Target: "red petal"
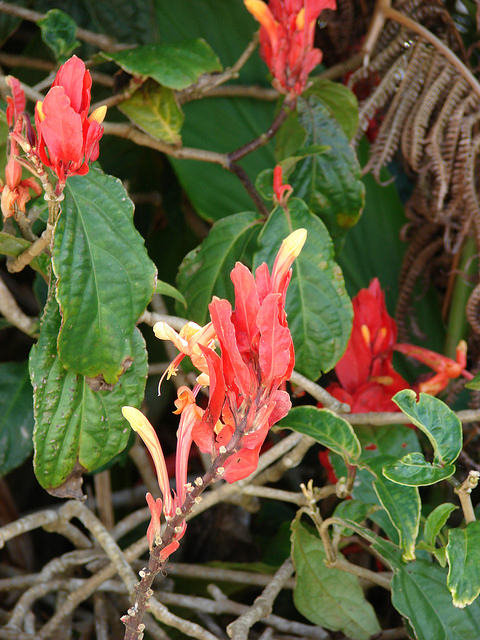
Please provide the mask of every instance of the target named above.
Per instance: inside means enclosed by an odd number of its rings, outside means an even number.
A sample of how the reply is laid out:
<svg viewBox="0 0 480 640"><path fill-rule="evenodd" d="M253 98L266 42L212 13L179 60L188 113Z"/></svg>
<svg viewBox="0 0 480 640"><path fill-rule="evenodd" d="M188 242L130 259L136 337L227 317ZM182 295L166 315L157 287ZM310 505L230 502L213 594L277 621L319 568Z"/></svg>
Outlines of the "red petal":
<svg viewBox="0 0 480 640"><path fill-rule="evenodd" d="M260 447L253 449L242 449L228 458L224 465L225 472L222 476L229 484L247 477L257 468L259 456Z"/></svg>
<svg viewBox="0 0 480 640"><path fill-rule="evenodd" d="M58 86L51 88L43 102L43 112L45 116L44 120L39 123L41 134L49 153L51 163L66 165L70 162L77 164L82 161L83 151L82 120L79 114L74 111L70 105L70 101L63 88Z"/></svg>
<svg viewBox="0 0 480 640"><path fill-rule="evenodd" d="M276 387L284 380L287 373L293 366L291 354L291 347L292 341L289 329L281 324L279 320L279 305L282 295L273 293L267 296L262 304L257 317L257 325L261 334L259 346L259 362L262 375L262 384L268 387L272 385Z"/></svg>
<svg viewBox="0 0 480 640"><path fill-rule="evenodd" d="M220 357L211 349L199 344L201 350L205 357L208 368L208 373L210 381L208 405L203 417L203 421L209 425L213 430L221 414L225 399L225 383L222 370L222 365Z"/></svg>
<svg viewBox="0 0 480 640"><path fill-rule="evenodd" d="M57 74L52 87L58 86L63 87L73 109L82 116L82 120L85 118L90 106L90 91L92 82L90 72L86 70L84 62L74 55L61 66Z"/></svg>
<svg viewBox="0 0 480 640"><path fill-rule="evenodd" d="M244 357L258 349L258 329L256 323L256 319L259 308L259 302L255 280L249 269L241 263L237 262L231 273L231 279L234 285L235 293L235 310L232 316L232 320L235 326L238 347Z"/></svg>

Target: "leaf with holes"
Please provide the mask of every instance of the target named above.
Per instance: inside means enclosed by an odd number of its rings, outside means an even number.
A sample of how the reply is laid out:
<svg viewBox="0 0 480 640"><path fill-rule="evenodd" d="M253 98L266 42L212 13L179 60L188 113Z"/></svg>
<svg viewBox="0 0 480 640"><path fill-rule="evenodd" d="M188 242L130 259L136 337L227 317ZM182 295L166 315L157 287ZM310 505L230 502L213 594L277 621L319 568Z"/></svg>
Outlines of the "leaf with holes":
<svg viewBox="0 0 480 640"><path fill-rule="evenodd" d="M321 409L311 406L302 406L291 409L288 415L277 424L281 428L288 428L308 436L342 456L345 460L353 463L360 455L361 447L353 429L347 421L327 409Z"/></svg>
<svg viewBox="0 0 480 640"><path fill-rule="evenodd" d="M176 146L181 143L180 132L184 118L183 112L177 103L174 92L170 89L158 85L153 82L147 82L136 91L131 97L117 105L120 111L139 127L154 138Z"/></svg>
<svg viewBox="0 0 480 640"><path fill-rule="evenodd" d="M304 526L297 519L292 522L292 556L296 573L296 582L294 592L294 603L299 612L312 622L333 631L340 631L354 640L367 640L380 629L374 610L365 597L356 576L334 568L328 568L325 564L325 552L320 538Z"/></svg>
<svg viewBox="0 0 480 640"><path fill-rule="evenodd" d="M433 462L443 465L449 465L456 460L462 448L462 428L460 420L452 410L443 402L439 399L426 393L420 393L418 403L416 401L416 392L410 389L406 389L397 393L392 399L402 411L428 438L434 450L435 457Z"/></svg>
<svg viewBox="0 0 480 640"><path fill-rule="evenodd" d="M87 176L73 176L67 181L63 210L56 225L53 255L53 269L58 280L56 293L62 316L62 324L58 340L59 355L64 366L73 371L91 377L102 375L107 383L115 383L122 372L124 360L131 356L131 338L135 324L153 294L156 271L146 252L142 238L133 225L133 206L119 180L104 174L98 169L91 169Z"/></svg>
<svg viewBox="0 0 480 640"><path fill-rule="evenodd" d="M34 391L35 430L34 435L34 466L37 479L43 487L50 490L64 484L76 469L77 463L85 470L92 471L105 464L125 447L131 432L121 413L121 406L126 405L139 406L143 398L147 371L147 364L145 343L138 329L133 329L127 344L130 356L125 365L126 369L115 386L106 385L101 379L85 377L65 368L57 353L57 337L60 326L60 316L57 302L52 296L46 305L38 343L32 349L30 357L30 374Z"/></svg>
<svg viewBox="0 0 480 640"><path fill-rule="evenodd" d="M302 227L308 230L306 243L293 266L293 272L287 295L286 310L295 348L296 369L314 381L320 374L333 368L345 350L350 334L352 319L352 305L346 293L342 272L334 260L333 245L324 224L310 211L302 200L296 198L289 200L288 212L279 206L271 213L258 239L260 247L254 258L254 267L265 261L272 266L281 241L293 231Z"/></svg>
<svg viewBox="0 0 480 640"><path fill-rule="evenodd" d="M230 272L238 260L250 265L254 244L261 227L261 222L256 213L246 212L237 214L221 220L214 224L208 236L201 245L189 253L184 259L180 267L177 279L177 285L187 301L188 309L188 317L200 324L207 322L208 306L213 294L223 298L232 299L233 295L233 285L230 279Z"/></svg>
<svg viewBox="0 0 480 640"><path fill-rule="evenodd" d="M480 595L480 520L469 523L465 528L449 529L448 542L446 550L449 569L447 585L452 595L454 606L462 608L470 604Z"/></svg>
<svg viewBox="0 0 480 640"><path fill-rule="evenodd" d="M165 87L176 90L181 90L195 83L202 74L217 72L223 69L217 56L205 40L199 38L176 43L160 44L151 44L109 53L102 52L102 56L117 63L124 70L134 75L149 77Z"/></svg>

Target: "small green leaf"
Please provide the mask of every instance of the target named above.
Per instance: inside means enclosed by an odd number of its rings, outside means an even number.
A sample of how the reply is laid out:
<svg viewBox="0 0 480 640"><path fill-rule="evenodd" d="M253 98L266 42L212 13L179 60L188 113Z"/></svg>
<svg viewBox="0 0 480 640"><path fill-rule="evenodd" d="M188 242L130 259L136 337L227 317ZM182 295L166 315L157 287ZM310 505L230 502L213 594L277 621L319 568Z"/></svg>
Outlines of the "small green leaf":
<svg viewBox="0 0 480 640"><path fill-rule="evenodd" d="M56 225L53 255L53 268L58 280L56 294L61 307L62 325L58 340L59 355L64 365L73 371L91 377L102 375L107 383L115 383L123 370L125 358L130 355L132 333L136 322L153 294L156 271L145 250L143 239L133 225L133 206L120 181L94 168L85 176L70 177L66 186L63 210Z"/></svg>
<svg viewBox="0 0 480 640"><path fill-rule="evenodd" d="M308 230L307 240L299 256L295 261L286 301L286 310L295 348L296 369L314 381L321 373L331 370L343 354L351 332L352 312L351 303L346 293L342 272L334 260L333 245L324 224L307 207L303 201L295 198L289 200L288 213L281 207L275 208L268 219L258 239L260 247L254 258L255 267L265 260L271 268L282 240L295 230L302 227Z"/></svg>
<svg viewBox="0 0 480 640"><path fill-rule="evenodd" d="M183 295L173 286L168 283L161 280L157 280L155 292L158 294L176 299L180 303L186 307L187 303Z"/></svg>
<svg viewBox="0 0 480 640"><path fill-rule="evenodd" d="M62 61L68 57L80 44L76 39L77 26L74 20L66 13L58 9L50 9L37 23L41 30L42 39L50 48L53 52L56 59Z"/></svg>
<svg viewBox="0 0 480 640"><path fill-rule="evenodd" d="M415 632L416 640L458 640L475 639L479 637L480 606L477 601L468 608L460 609L453 606L451 596L446 585L446 570L422 559L396 569L392 582L392 604L409 622Z"/></svg>
<svg viewBox="0 0 480 640"><path fill-rule="evenodd" d="M340 631L354 640L367 640L381 629L372 606L366 599L356 577L338 569L325 567L325 554L321 540L297 520L292 522L292 556L296 572L296 583L294 593L294 603L299 612L312 622L333 631Z"/></svg>
<svg viewBox="0 0 480 640"><path fill-rule="evenodd" d="M0 231L0 253L9 256L16 257L30 247L31 243L26 239L14 236L6 232ZM40 273L45 277L47 277L48 271L49 259L45 254L41 254L29 263L29 266Z"/></svg>
<svg viewBox="0 0 480 640"><path fill-rule="evenodd" d="M424 528L424 539L426 544L434 547L436 539L444 525L445 525L451 513L459 507L451 503L444 503L437 506L427 517Z"/></svg>
<svg viewBox="0 0 480 640"><path fill-rule="evenodd" d="M308 436L342 456L346 460L352 462L360 456L361 450L360 444L350 424L345 420L327 409L321 409L311 406L301 406L291 409L289 414L277 425L282 428L288 428Z"/></svg>
<svg viewBox="0 0 480 640"><path fill-rule="evenodd" d="M176 100L174 92L153 82L145 82L131 97L117 105L119 109L123 113L139 127L154 138L176 146L181 143L180 131L184 120L184 115Z"/></svg>
<svg viewBox="0 0 480 640"><path fill-rule="evenodd" d="M418 404L416 400L416 392L410 389L406 389L397 393L392 399L397 404L404 414L408 416L414 424L426 434L434 450L435 457L434 461L442 466L452 464L457 458L462 448L462 424L456 415L447 405L437 398L428 394L420 393Z"/></svg>
<svg viewBox="0 0 480 640"><path fill-rule="evenodd" d="M27 362L0 363L0 405L2 409L0 417L0 476L4 475L24 462L32 451L33 445L32 441L33 423L32 388L29 379Z"/></svg>
<svg viewBox="0 0 480 640"><path fill-rule="evenodd" d="M123 50L112 53L101 52L103 57L114 61L123 69L131 74L150 77L163 86L176 90L181 90L195 83L202 74L221 71L222 67L220 61L206 41L200 39L187 40L173 44L151 44Z"/></svg>
<svg viewBox="0 0 480 640"><path fill-rule="evenodd" d="M295 196L303 199L313 213L322 219L333 239L337 250L342 246L346 232L358 221L365 202L365 188L361 180L361 173L357 158L345 134L336 120L315 91L309 91L298 99L297 112L291 115L280 131L277 146L277 157L282 163L290 156L305 156L303 160L297 163L288 180L293 188ZM323 153L310 154L302 153L302 149L307 149L313 145L323 145ZM302 128L305 134L301 147L294 148L291 140L299 140Z"/></svg>
<svg viewBox="0 0 480 640"><path fill-rule="evenodd" d="M188 317L203 325L207 320L209 304L213 295L231 300L233 295L233 286L230 279L230 272L238 260L250 264L251 260L252 247L261 227L261 223L256 213L246 212L230 216L215 223L203 243L187 255L180 266L176 284L185 297L188 307Z"/></svg>
<svg viewBox="0 0 480 640"><path fill-rule="evenodd" d="M335 118L342 128L348 139L351 140L357 131L358 127L358 102L354 93L343 84L324 79L314 79L313 87L308 92L314 93L329 110L331 115Z"/></svg>
<svg viewBox="0 0 480 640"><path fill-rule="evenodd" d="M378 507L367 504L359 500L351 499L347 500L344 500L338 504L332 516L346 520L351 520L358 523L362 523L366 519L370 512ZM352 535L352 530L335 525L343 536L348 536Z"/></svg>
<svg viewBox="0 0 480 640"><path fill-rule="evenodd" d="M408 561L415 559L415 545L419 530L421 505L418 487L403 486L390 481L382 473L383 466L395 459L388 456L378 456L368 461L368 468L376 477L373 486L380 502L384 508L398 533L400 538L400 545L403 551L403 560Z"/></svg>
<svg viewBox="0 0 480 640"><path fill-rule="evenodd" d="M426 461L422 453L418 452L414 452L406 455L401 459L386 465L383 470L384 476L396 483L409 486L425 486L437 483L453 475L455 469L455 465L447 465L443 466L436 464L432 464Z"/></svg>
<svg viewBox="0 0 480 640"><path fill-rule="evenodd" d="M34 406L35 420L34 443L35 447L34 466L38 481L46 489L56 488L66 481L79 463L85 470L92 471L105 464L126 446L131 431L121 413L121 406L126 405L139 406L143 398L147 369L145 343L139 331L134 329L128 342L129 361L125 363L126 370L115 385L111 387L99 379L88 379L64 368L57 354L57 337L60 326L60 316L56 299L52 296L46 306L38 343L32 348L30 359L30 373L34 391Z"/></svg>
<svg viewBox="0 0 480 640"><path fill-rule="evenodd" d="M480 373L479 373L471 380L467 382L464 386L469 389L476 390L480 390Z"/></svg>
<svg viewBox="0 0 480 640"><path fill-rule="evenodd" d="M450 529L446 551L449 568L447 586L452 594L454 606L462 608L472 603L480 593L480 520L469 523L465 528Z"/></svg>

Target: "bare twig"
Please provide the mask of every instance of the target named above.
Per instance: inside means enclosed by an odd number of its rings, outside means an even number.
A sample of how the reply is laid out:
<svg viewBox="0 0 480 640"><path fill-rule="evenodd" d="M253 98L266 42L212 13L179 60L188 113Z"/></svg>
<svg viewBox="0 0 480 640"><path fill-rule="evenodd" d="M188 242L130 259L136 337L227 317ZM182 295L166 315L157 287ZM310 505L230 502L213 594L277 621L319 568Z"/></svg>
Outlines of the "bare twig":
<svg viewBox="0 0 480 640"><path fill-rule="evenodd" d="M293 371L290 380L293 383L306 391L314 398L328 408L338 413L340 412L347 413L350 411L349 405L339 401L322 387L296 371Z"/></svg>
<svg viewBox="0 0 480 640"><path fill-rule="evenodd" d="M146 449L141 442L139 437L137 434L133 447L129 450L129 455L135 464L140 475L149 492L155 497L160 496L157 478L152 468L150 459L146 451Z"/></svg>
<svg viewBox="0 0 480 640"><path fill-rule="evenodd" d="M32 336L36 335L38 331L38 319L29 317L21 310L12 294L0 276L0 313L4 316L6 320L26 334Z"/></svg>
<svg viewBox="0 0 480 640"><path fill-rule="evenodd" d="M94 475L94 483L97 507L100 518L103 523L108 530L112 529L114 525L114 514L113 510L111 486L110 472L109 469Z"/></svg>
<svg viewBox="0 0 480 640"><path fill-rule="evenodd" d="M480 472L475 470L471 470L466 478L459 487L455 487L454 491L458 496L461 504L466 524L468 524L475 521L476 519L471 499L471 491L477 487L480 477Z"/></svg>
<svg viewBox="0 0 480 640"><path fill-rule="evenodd" d="M244 571L240 571L202 565L195 565L171 562L169 565L169 575L196 578L203 580L213 580L221 582L232 582L241 584L254 585L263 587L269 584L272 576L259 573L255 573ZM283 584L284 588L293 589L295 583L293 579L288 580Z"/></svg>
<svg viewBox="0 0 480 640"><path fill-rule="evenodd" d="M15 258L15 259L7 261L7 268L10 273L16 273L22 270L46 249L49 247L53 234L53 226L47 223L47 226L40 237L34 242L24 251Z"/></svg>
<svg viewBox="0 0 480 640"><path fill-rule="evenodd" d="M256 598L252 606L236 620L227 627L227 633L232 640L247 640L250 628L257 622L271 614L274 601L282 589L286 581L292 576L294 569L291 559L287 558L279 568L263 591L261 595Z"/></svg>

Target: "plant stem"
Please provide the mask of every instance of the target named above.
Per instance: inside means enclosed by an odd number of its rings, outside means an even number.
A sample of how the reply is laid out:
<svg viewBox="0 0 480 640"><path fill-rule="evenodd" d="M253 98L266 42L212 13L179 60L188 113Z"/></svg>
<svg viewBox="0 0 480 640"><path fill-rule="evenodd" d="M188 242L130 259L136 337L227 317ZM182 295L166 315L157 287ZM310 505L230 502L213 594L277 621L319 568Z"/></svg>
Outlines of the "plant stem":
<svg viewBox="0 0 480 640"><path fill-rule="evenodd" d="M480 477L480 472L471 470L466 478L460 486L455 488L454 491L458 496L460 501L465 521L467 525L476 520L471 498L471 491L477 487Z"/></svg>

